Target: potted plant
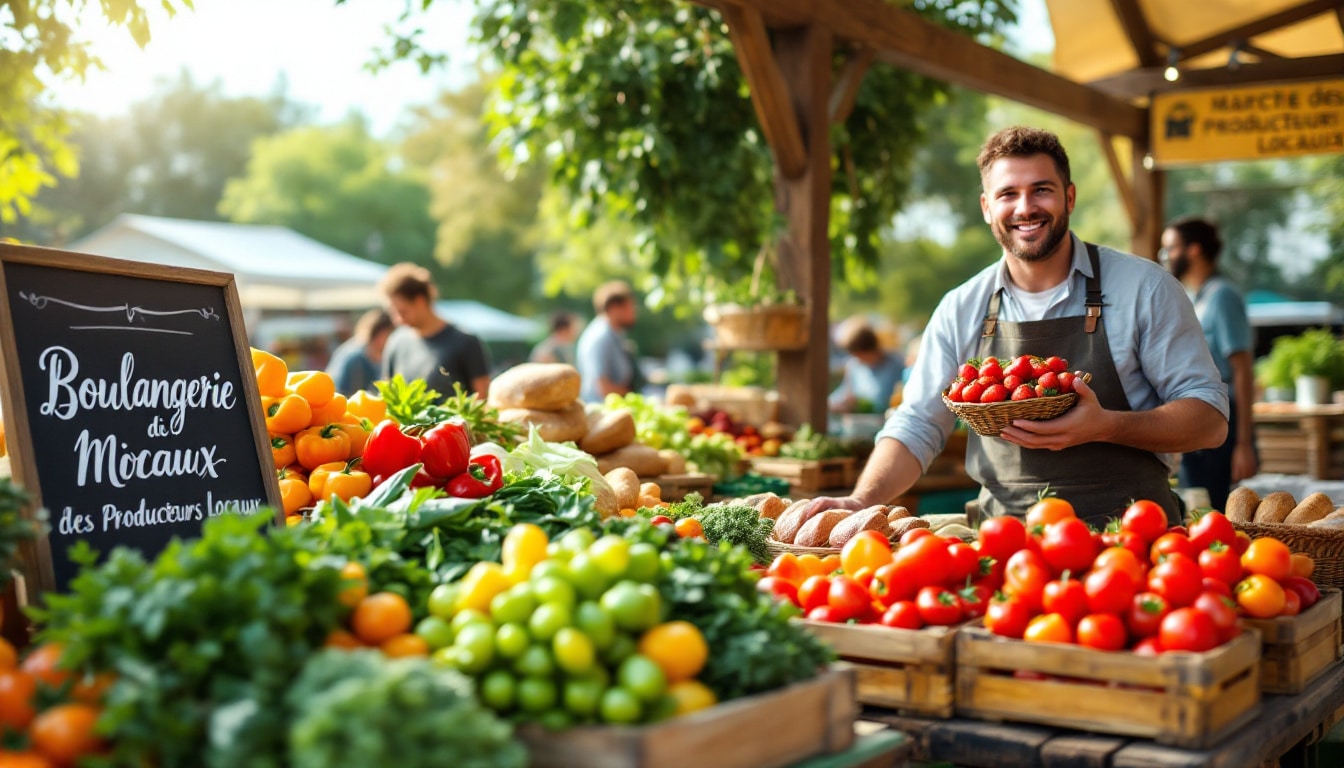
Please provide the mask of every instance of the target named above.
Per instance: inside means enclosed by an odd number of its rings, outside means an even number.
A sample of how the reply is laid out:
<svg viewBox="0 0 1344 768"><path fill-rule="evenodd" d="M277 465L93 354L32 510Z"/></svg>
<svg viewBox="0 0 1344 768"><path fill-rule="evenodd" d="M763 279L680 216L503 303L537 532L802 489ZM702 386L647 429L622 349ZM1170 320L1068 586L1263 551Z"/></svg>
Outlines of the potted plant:
<svg viewBox="0 0 1344 768"><path fill-rule="evenodd" d="M716 344L720 349L755 350L792 350L805 348L808 341L807 310L794 291L779 289L767 262L774 250L771 246L763 246L757 255L750 280L712 285L707 292L709 302L704 312L705 321L715 328Z"/></svg>
<svg viewBox="0 0 1344 768"><path fill-rule="evenodd" d="M1296 402L1301 407L1309 407L1329 402L1331 390L1344 387L1344 344L1327 329L1312 329L1298 336L1282 337L1276 340L1269 356L1261 362L1257 372L1265 387L1293 387L1296 391Z"/></svg>

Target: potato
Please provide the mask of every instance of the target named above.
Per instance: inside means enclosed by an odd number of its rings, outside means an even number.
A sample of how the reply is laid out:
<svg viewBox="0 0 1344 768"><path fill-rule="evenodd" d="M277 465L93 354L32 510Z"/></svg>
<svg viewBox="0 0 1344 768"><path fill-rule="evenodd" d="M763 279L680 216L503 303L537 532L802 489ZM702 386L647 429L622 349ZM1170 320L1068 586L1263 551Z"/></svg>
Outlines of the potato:
<svg viewBox="0 0 1344 768"><path fill-rule="evenodd" d="M1282 523L1287 516L1292 512L1296 505L1296 501L1290 493L1281 491L1271 493L1262 500L1257 508L1253 522L1259 524L1275 524Z"/></svg>
<svg viewBox="0 0 1344 768"><path fill-rule="evenodd" d="M830 533L839 523L852 513L847 510L830 510L814 516L804 524L803 528L796 535L793 543L798 546L815 547L828 547Z"/></svg>
<svg viewBox="0 0 1344 768"><path fill-rule="evenodd" d="M632 470L640 477L655 477L666 473L666 463L656 450L640 443L633 443L624 447L597 457L599 470L605 473L616 467L626 467Z"/></svg>
<svg viewBox="0 0 1344 768"><path fill-rule="evenodd" d="M885 507L871 507L855 512L847 516L832 528L828 537L828 542L831 547L841 548L862 531L871 530L881 531L888 526Z"/></svg>
<svg viewBox="0 0 1344 768"><path fill-rule="evenodd" d="M596 411L587 415L587 433L579 443L579 448L593 455L601 455L631 444L636 439L636 429L633 417L629 410L623 408L610 411Z"/></svg>
<svg viewBox="0 0 1344 768"><path fill-rule="evenodd" d="M618 503L614 490L609 487L596 487L594 492L595 502L595 508L603 520L617 515L622 507Z"/></svg>
<svg viewBox="0 0 1344 768"><path fill-rule="evenodd" d="M579 373L572 365L553 363L523 363L505 371L491 381L487 396L488 404L501 409L529 409L547 411L560 411L579 399L581 381Z"/></svg>
<svg viewBox="0 0 1344 768"><path fill-rule="evenodd" d="M1226 503L1225 513L1230 521L1246 523L1252 522L1260 502L1258 495L1253 489L1243 486L1232 490Z"/></svg>
<svg viewBox="0 0 1344 768"><path fill-rule="evenodd" d="M577 442L582 440L587 432L587 423L583 406L577 402L571 402L569 406L557 411L521 408L510 408L499 411L500 422L511 423L520 423L536 427L541 438L549 442Z"/></svg>
<svg viewBox="0 0 1344 768"><path fill-rule="evenodd" d="M647 495L655 498L661 499L662 495L661 487L656 482L645 482L640 484L639 491L640 495L643 496Z"/></svg>
<svg viewBox="0 0 1344 768"><path fill-rule="evenodd" d="M637 503L635 508L648 508L650 509L660 507L663 503L661 499L657 497L641 494L638 498Z"/></svg>
<svg viewBox="0 0 1344 768"><path fill-rule="evenodd" d="M1334 509L1331 499L1324 494L1319 492L1310 494L1295 507L1284 520L1284 524L1296 524L1305 525L1322 519L1331 514Z"/></svg>
<svg viewBox="0 0 1344 768"><path fill-rule="evenodd" d="M617 467L608 472L604 476L613 489L619 509L625 509L636 508L640 492L640 485L638 476L631 470L625 467Z"/></svg>

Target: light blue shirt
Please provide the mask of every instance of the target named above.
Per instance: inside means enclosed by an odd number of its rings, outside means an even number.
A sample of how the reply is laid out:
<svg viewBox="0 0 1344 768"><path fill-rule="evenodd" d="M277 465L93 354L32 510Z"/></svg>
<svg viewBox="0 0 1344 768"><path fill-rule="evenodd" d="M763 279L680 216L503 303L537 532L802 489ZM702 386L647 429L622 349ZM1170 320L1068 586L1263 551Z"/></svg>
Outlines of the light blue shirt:
<svg viewBox="0 0 1344 768"><path fill-rule="evenodd" d="M1199 321L1222 381L1230 385L1234 376L1228 357L1238 352L1250 352L1252 348L1252 330L1248 318L1246 304L1240 293L1223 277L1216 275L1204 282L1197 293L1191 297L1196 315Z"/></svg>
<svg viewBox="0 0 1344 768"><path fill-rule="evenodd" d="M901 380L904 369L903 361L894 354L886 353L875 366L869 366L857 358L851 357L846 361L843 381L830 396L829 401L836 406L847 396L872 403L874 413L885 413L896 386Z"/></svg>
<svg viewBox="0 0 1344 768"><path fill-rule="evenodd" d="M606 317L600 315L589 323L579 338L576 348L576 365L581 377L581 388L580 397L584 402L599 403L604 399L599 386L599 379L605 379L617 385L628 386L633 378L633 367L631 357L625 347L625 336L612 327Z"/></svg>
<svg viewBox="0 0 1344 768"><path fill-rule="evenodd" d="M1227 389L1219 376L1192 305L1180 283L1157 263L1100 246L1101 285L1104 299L1102 321L1116 369L1131 409L1148 410L1179 399L1192 398L1206 402L1227 417L1229 409ZM944 296L929 322L902 403L876 437L898 439L916 456L925 470L942 448L955 423L955 416L942 403L941 394L963 362L977 355L989 298L1010 281L1003 258ZM1025 318L1010 291L1004 291L999 319L1009 322L1077 316L1085 314L1085 282L1092 272L1085 245L1072 232L1073 264L1068 290L1047 309L1045 318ZM1159 458L1174 469L1175 456L1159 453Z"/></svg>

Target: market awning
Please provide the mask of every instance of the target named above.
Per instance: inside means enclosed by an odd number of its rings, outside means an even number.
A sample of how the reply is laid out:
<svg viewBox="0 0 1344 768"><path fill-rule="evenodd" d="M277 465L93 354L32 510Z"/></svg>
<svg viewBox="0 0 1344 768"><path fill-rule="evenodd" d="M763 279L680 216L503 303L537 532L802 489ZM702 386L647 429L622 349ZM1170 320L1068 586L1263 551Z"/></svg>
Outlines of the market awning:
<svg viewBox="0 0 1344 768"><path fill-rule="evenodd" d="M469 300L441 300L435 303L435 310L439 316L487 342L530 342L539 340L545 333L545 325L537 321L508 313L480 302Z"/></svg>
<svg viewBox="0 0 1344 768"><path fill-rule="evenodd" d="M382 302L376 286L386 266L347 254L284 227L184 220L131 214L124 214L103 228L69 246L71 250L137 261L234 273L243 308L257 310L340 310L369 308Z"/></svg>

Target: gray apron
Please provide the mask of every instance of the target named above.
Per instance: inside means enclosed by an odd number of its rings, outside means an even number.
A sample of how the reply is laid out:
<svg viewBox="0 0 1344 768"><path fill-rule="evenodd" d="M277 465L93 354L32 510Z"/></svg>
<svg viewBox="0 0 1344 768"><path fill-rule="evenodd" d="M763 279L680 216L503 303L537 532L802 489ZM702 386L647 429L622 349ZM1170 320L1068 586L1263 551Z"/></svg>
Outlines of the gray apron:
<svg viewBox="0 0 1344 768"><path fill-rule="evenodd" d="M1178 513L1168 480L1170 470L1151 452L1117 444L1094 442L1059 450L1027 449L997 437L983 438L972 432L968 441L967 472L983 485L978 499L983 515L1024 515L1047 484L1057 496L1070 502L1080 518L1096 525L1120 513L1132 500L1149 499L1165 507L1170 519L1177 519ZM1104 409L1119 411L1131 410L1111 354L1102 319L1103 300L1098 249L1092 244L1086 244L1093 274L1086 282L1086 314L1079 316L1015 323L999 321L1002 289L990 298L978 351L979 358L991 356L1007 362L1023 354L1044 356L1060 355L1075 369L1091 373L1090 385Z"/></svg>

